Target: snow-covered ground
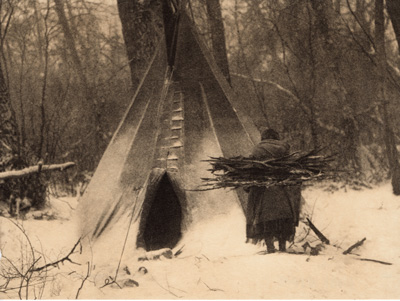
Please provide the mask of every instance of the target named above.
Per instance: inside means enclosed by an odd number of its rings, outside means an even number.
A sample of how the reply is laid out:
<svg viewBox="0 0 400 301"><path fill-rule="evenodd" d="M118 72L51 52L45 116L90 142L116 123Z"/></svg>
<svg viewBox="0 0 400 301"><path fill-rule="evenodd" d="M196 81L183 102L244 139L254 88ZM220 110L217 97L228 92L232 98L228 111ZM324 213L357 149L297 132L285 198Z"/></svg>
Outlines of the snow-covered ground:
<svg viewBox="0 0 400 301"><path fill-rule="evenodd" d="M90 275L84 282L88 272L87 257L78 252L69 257L80 266L67 261L48 271L40 280L46 279L44 289L39 284L29 293L29 297L73 299L77 297L84 299L300 299L400 299L400 197L392 196L390 184L386 184L372 189L327 191L325 186L307 188L303 193L306 203L303 208L303 216L308 216L330 241L330 245L324 247L317 256L280 253L264 255L260 253L265 247L245 244L244 233L244 218L238 208L198 225L189 232L177 248L183 247L180 255L172 259L162 257L158 260L138 261L136 254L126 255L121 263L116 283L100 288L115 276L116 267L102 263L92 263ZM75 217L76 199L65 198L61 200L52 199L53 211L59 214L56 220L40 220L30 219L20 222L40 258L36 266L44 265L43 258L48 262L53 262L67 255L78 239L77 222ZM21 258L25 258L25 266L31 261L29 244L26 243L26 238L16 226L5 218L0 218L0 246L3 256L0 260L0 264L6 264L6 258L22 266ZM302 245L307 241L313 246L320 244L312 232L307 235L307 227L302 223L297 231L296 244L290 248L296 251L303 251ZM349 255L342 255L343 251L365 237L366 241ZM18 298L18 289L2 293L0 288L0 298ZM105 257L119 258L121 254L108 254L104 249ZM363 259L371 259L392 264L388 265ZM30 284L32 288L38 278L33 277ZM5 281L0 274L0 287Z"/></svg>

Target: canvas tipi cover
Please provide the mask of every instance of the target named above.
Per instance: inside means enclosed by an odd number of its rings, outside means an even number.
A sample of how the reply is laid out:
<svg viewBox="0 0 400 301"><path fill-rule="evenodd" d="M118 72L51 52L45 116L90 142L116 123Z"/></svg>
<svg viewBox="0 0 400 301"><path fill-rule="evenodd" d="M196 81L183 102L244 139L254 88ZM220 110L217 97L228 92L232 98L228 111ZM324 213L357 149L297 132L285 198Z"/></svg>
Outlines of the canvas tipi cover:
<svg viewBox="0 0 400 301"><path fill-rule="evenodd" d="M196 191L201 183L201 177L209 177L208 164L201 161L213 156L223 156L228 157L249 154L255 141L259 138L259 133L246 115L242 112L233 92L204 45L199 39L191 20L186 14L182 13L176 20L173 33L159 46L143 79L133 99L100 162L87 189L80 200L81 224L82 235L94 242L101 240L106 241L107 248L121 249L128 237L130 247L140 247L151 250L167 247L174 248L188 230L198 222L229 211L229 207L246 207L246 196L239 191L232 192Z"/></svg>

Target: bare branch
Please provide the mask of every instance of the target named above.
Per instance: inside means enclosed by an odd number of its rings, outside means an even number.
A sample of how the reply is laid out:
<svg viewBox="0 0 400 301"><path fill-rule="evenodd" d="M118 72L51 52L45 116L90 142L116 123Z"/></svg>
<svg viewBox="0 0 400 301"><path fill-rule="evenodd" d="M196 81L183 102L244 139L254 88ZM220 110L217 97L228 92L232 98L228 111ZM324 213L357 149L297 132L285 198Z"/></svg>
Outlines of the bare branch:
<svg viewBox="0 0 400 301"><path fill-rule="evenodd" d="M14 178L19 178L30 175L30 174L37 173L45 171L55 171L53 170L63 171L72 167L76 165L74 162L68 162L66 163L61 164L43 165L39 165L33 166L20 170L15 170L3 172L0 173L0 180L2 180Z"/></svg>
<svg viewBox="0 0 400 301"><path fill-rule="evenodd" d="M37 268L35 268L31 271L36 272L38 272L49 267L55 267L59 265L60 263L62 264L65 262L63 261L68 261L71 263L78 265L80 265L81 264L72 261L69 257L73 254L75 253L75 251L76 247L80 244L81 240L81 238L79 238L79 239L68 254L64 257L61 259L54 262L49 263Z"/></svg>
<svg viewBox="0 0 400 301"><path fill-rule="evenodd" d="M79 295L80 292L83 287L83 286L85 282L88 278L90 275L90 264L91 263L87 262L87 273L84 279L83 279L81 284L79 288L78 289L75 299L78 299Z"/></svg>
<svg viewBox="0 0 400 301"><path fill-rule="evenodd" d="M352 250L362 245L366 239L367 238L363 238L363 239L357 242L351 246L346 250L342 253L345 255L349 254L349 252L350 254Z"/></svg>

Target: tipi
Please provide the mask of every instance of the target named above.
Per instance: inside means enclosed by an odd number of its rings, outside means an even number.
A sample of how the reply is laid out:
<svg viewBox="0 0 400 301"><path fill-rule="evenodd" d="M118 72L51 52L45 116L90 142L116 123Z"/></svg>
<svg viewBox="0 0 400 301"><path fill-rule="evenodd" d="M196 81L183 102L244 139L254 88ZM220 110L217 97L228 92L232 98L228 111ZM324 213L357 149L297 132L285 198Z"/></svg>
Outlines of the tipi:
<svg viewBox="0 0 400 301"><path fill-rule="evenodd" d="M106 238L108 246L120 248L128 236L131 246L152 250L167 247L174 248L190 225L201 219L223 212L229 206L245 206L246 198L240 192L230 192L217 195L214 191L194 191L201 183L201 176L209 176L207 163L201 161L213 156L223 156L228 157L248 154L254 144L259 138L259 133L247 116L243 114L232 90L213 60L211 54L199 38L191 20L185 12L177 10L171 3L167 2L164 15L166 31L165 38L160 44L130 105L103 156L85 192L80 200L80 208L82 224L82 234L94 241Z"/></svg>

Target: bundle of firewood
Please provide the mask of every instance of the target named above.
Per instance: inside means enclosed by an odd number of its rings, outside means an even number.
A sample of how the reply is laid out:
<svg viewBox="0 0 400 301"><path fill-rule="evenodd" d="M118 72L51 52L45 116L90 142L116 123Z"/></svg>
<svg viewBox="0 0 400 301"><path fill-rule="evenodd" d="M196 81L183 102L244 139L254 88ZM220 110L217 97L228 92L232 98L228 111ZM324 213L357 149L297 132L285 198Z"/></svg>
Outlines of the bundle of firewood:
<svg viewBox="0 0 400 301"><path fill-rule="evenodd" d="M329 164L334 160L333 156L327 156L319 155L319 150L313 150L306 153L296 152L281 158L262 160L257 160L252 158L240 157L227 158L221 157L212 157L204 162L211 163L211 171L214 176L213 178L202 178L203 182L202 188L206 190L210 189L229 188L237 188L241 187L246 188L253 186L268 186L283 185L287 186L294 185L298 185L308 181L325 179L333 176L333 170Z"/></svg>

